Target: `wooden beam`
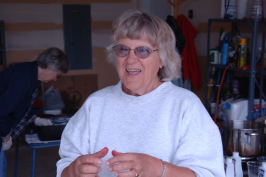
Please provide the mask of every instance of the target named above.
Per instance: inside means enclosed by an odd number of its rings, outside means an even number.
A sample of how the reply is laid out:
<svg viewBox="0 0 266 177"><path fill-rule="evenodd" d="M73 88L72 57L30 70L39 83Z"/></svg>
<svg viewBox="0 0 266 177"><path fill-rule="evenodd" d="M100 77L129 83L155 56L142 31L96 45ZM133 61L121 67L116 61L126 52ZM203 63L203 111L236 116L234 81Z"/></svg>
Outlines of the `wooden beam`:
<svg viewBox="0 0 266 177"><path fill-rule="evenodd" d="M54 30L63 30L63 24L47 23L5 23L5 31L37 31ZM103 30L107 30L105 29L111 30L112 24L114 22L110 21L91 21L91 28L92 32L94 31Z"/></svg>
<svg viewBox="0 0 266 177"><path fill-rule="evenodd" d="M71 4L83 4L100 3L121 3L130 2L130 0L111 0L113 1L107 0L0 0L0 3L30 3L39 4L37 3L46 4L54 3Z"/></svg>
<svg viewBox="0 0 266 177"><path fill-rule="evenodd" d="M168 1L174 8L174 13L173 17L176 18L178 15L178 9L179 5L186 1L187 0L168 0Z"/></svg>

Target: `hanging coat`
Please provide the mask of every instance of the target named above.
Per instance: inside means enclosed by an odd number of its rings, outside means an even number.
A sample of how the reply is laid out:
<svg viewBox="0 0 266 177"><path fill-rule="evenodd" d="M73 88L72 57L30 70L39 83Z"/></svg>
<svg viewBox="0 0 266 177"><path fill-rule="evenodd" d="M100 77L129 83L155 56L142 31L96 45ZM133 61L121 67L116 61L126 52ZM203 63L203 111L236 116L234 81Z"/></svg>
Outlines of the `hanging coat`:
<svg viewBox="0 0 266 177"><path fill-rule="evenodd" d="M176 46L180 55L181 55L185 44L185 38L183 34L181 29L178 26L176 20L173 16L168 15L166 19L167 24L170 26L174 33L176 40Z"/></svg>
<svg viewBox="0 0 266 177"><path fill-rule="evenodd" d="M192 85L193 89L200 90L202 85L200 68L198 62L197 58L197 54L194 42L194 40L197 34L197 30L195 28L187 18L187 17L182 14L178 16L176 20L179 27L180 27L185 38L185 44L184 48L182 52L182 64L183 68L182 69L183 77L183 81L184 83L186 79L190 78Z"/></svg>

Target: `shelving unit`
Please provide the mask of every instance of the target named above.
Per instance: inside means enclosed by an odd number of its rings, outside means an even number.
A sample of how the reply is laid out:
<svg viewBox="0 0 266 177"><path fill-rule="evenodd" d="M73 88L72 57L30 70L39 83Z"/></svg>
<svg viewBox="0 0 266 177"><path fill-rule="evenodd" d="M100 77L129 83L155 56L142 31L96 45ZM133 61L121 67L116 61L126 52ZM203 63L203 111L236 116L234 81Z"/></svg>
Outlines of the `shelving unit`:
<svg viewBox="0 0 266 177"><path fill-rule="evenodd" d="M0 21L0 65L2 65L4 69L5 67L6 69L6 51L5 38L4 23L4 21Z"/></svg>
<svg viewBox="0 0 266 177"><path fill-rule="evenodd" d="M262 99L266 100L265 94L263 92L263 80L265 74L263 64L264 66L264 60L261 61L261 69L256 69L256 62L258 43L258 37L259 33L262 33L262 40L261 44L262 50L262 59L264 56L265 43L266 23L266 19L209 19L208 24L207 48L207 68L209 69L212 67L223 69L227 66L216 64L210 64L210 58L209 53L210 49L211 31L214 21L216 23L229 23L231 26L231 37L235 35L238 29L241 33L241 29L238 28L238 25L242 24L242 26L248 27L249 25L251 35L250 42L250 65L249 69L245 70L234 67L229 67L228 70L231 71L241 73L247 73L249 76L249 83L248 88L249 86L248 102L249 100L248 107L248 117L250 121L254 114L253 108L254 106L255 84L259 89L260 111L261 114L261 103ZM208 92L209 74L207 71L206 80L206 94L205 107L210 111L210 101L208 98ZM211 46L214 47L216 46ZM259 82L258 80L259 77Z"/></svg>

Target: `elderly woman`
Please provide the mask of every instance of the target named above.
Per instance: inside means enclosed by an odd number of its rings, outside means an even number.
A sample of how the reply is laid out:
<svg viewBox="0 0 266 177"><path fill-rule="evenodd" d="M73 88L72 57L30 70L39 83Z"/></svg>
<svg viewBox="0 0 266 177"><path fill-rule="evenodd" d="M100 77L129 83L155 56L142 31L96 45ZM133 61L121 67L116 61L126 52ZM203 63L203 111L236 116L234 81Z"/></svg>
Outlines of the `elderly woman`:
<svg viewBox="0 0 266 177"><path fill-rule="evenodd" d="M6 162L5 151L9 149L12 145L12 140L15 140L23 130L25 126L33 122L37 125L50 125L53 123L48 119L40 118L30 114L31 107L38 92L39 82L43 82L56 81L59 76L63 73L67 73L69 68L69 62L67 57L64 52L59 49L55 47L51 47L42 52L38 57L36 61L30 62L24 62L16 64L7 68L0 73L0 134L2 141L0 144L0 176L5 177L6 166Z"/></svg>
<svg viewBox="0 0 266 177"><path fill-rule="evenodd" d="M114 22L112 31L111 44L107 49L109 55L108 60L116 66L120 80L118 84L98 91L91 95L80 109L70 120L63 133L59 153L61 158L57 163L57 177L87 177L91 176L108 177L112 176L127 177L192 177L196 176L205 177L225 177L224 170L221 137L218 129L199 99L190 91L173 85L170 81L180 76L181 60L175 49L175 37L170 27L162 20L155 16L133 10L129 10L124 13Z"/></svg>

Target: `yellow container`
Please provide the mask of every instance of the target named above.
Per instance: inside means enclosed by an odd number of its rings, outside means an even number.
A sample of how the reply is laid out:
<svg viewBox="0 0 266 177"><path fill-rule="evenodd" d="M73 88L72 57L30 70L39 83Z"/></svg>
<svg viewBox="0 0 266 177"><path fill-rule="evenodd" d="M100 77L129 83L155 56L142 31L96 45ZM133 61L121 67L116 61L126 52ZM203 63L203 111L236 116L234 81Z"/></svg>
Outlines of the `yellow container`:
<svg viewBox="0 0 266 177"><path fill-rule="evenodd" d="M247 65L247 43L248 39L246 38L240 38L239 41L239 54L238 67L242 67Z"/></svg>
<svg viewBox="0 0 266 177"><path fill-rule="evenodd" d="M239 45L247 45L247 38L240 38L239 41Z"/></svg>

